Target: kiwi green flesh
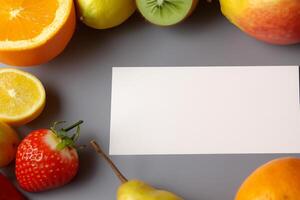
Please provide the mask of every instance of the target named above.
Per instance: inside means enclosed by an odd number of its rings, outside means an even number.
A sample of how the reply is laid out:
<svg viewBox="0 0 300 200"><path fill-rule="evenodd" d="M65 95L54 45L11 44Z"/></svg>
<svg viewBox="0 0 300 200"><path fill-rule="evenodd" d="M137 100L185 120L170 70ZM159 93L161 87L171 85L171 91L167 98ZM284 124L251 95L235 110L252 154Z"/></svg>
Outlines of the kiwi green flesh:
<svg viewBox="0 0 300 200"><path fill-rule="evenodd" d="M157 25L166 26L173 25L178 23L185 19L190 13L193 8L193 4L195 0L136 0L137 6L142 15L149 21Z"/></svg>

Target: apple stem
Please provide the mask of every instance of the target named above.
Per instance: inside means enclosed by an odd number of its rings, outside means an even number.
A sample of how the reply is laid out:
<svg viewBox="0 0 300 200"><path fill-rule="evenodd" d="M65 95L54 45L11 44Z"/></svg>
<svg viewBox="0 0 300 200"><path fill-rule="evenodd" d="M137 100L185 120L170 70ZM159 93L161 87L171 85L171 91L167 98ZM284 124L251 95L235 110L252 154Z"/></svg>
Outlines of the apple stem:
<svg viewBox="0 0 300 200"><path fill-rule="evenodd" d="M99 156L101 156L110 166L115 174L122 183L124 183L128 182L128 180L121 172L114 163L107 155L98 144L95 140L92 140L90 143Z"/></svg>

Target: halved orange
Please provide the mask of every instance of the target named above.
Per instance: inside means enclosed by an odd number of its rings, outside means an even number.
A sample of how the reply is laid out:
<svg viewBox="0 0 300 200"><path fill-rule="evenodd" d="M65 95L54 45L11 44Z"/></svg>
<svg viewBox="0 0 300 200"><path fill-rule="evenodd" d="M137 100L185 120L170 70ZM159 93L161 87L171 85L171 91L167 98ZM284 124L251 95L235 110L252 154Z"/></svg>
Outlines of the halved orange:
<svg viewBox="0 0 300 200"><path fill-rule="evenodd" d="M38 65L49 61L61 53L67 45L71 38L75 30L76 20L74 5L73 0L0 0L0 62L11 65L20 66L27 66Z"/></svg>

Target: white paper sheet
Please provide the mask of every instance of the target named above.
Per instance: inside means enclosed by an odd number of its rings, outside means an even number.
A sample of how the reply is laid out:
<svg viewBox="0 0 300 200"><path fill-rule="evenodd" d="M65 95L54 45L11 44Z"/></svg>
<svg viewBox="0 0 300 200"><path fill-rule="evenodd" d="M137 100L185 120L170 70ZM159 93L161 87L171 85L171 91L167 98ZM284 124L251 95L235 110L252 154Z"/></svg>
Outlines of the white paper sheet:
<svg viewBox="0 0 300 200"><path fill-rule="evenodd" d="M255 153L300 153L299 76L299 70L297 66L284 66L246 67L241 67L114 67L112 81L111 128L110 153L114 155L175 154L226 154Z"/></svg>

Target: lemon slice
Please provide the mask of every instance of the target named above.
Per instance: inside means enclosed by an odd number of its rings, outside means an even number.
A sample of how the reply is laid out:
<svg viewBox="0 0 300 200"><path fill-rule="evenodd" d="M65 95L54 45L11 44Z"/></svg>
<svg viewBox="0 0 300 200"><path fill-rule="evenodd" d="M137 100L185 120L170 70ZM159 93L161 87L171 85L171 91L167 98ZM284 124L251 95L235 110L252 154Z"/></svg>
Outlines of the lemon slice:
<svg viewBox="0 0 300 200"><path fill-rule="evenodd" d="M0 68L0 120L7 123L11 125L23 125L35 119L42 111L45 105L45 98L46 100L45 90L41 82L34 76L26 72L14 69Z"/></svg>

